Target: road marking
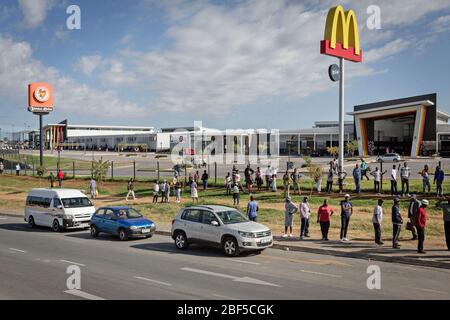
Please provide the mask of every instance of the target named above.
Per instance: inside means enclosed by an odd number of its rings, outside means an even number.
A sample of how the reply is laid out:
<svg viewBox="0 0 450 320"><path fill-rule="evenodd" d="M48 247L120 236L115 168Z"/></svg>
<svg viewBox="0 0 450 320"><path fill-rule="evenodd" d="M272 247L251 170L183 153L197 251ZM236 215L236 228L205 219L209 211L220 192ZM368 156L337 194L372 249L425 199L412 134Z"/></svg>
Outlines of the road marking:
<svg viewBox="0 0 450 320"><path fill-rule="evenodd" d="M172 284L165 282L160 281L147 278L138 276L134 276L135 279L138 279L146 281L151 282L158 284L169 286L172 286Z"/></svg>
<svg viewBox="0 0 450 320"><path fill-rule="evenodd" d="M26 251L14 248L9 248L9 250L17 252L26 253L28 252Z"/></svg>
<svg viewBox="0 0 450 320"><path fill-rule="evenodd" d="M89 300L106 300L106 299L96 296L80 290L74 289L70 289L72 290L67 290L63 292L79 297Z"/></svg>
<svg viewBox="0 0 450 320"><path fill-rule="evenodd" d="M234 261L241 263L256 265L260 265L260 263L249 261L242 260L236 259L232 259L232 261ZM231 261L230 259L227 259L227 261Z"/></svg>
<svg viewBox="0 0 450 320"><path fill-rule="evenodd" d="M7 220L7 217L0 217L0 220Z"/></svg>
<svg viewBox="0 0 450 320"><path fill-rule="evenodd" d="M409 287L410 289L419 290L432 293L444 294L446 295L450 294L448 292L444 292L436 290L424 288L413 287Z"/></svg>
<svg viewBox="0 0 450 320"><path fill-rule="evenodd" d="M184 267L179 270L197 273L202 274L219 277L230 279L231 279L236 282L240 282L247 283L263 285L279 287L281 286L274 284L260 280L248 277L238 277L214 272L203 270L193 268L185 267Z"/></svg>
<svg viewBox="0 0 450 320"><path fill-rule="evenodd" d="M218 294L213 294L213 296L223 299L232 300L239 300L236 298L234 298Z"/></svg>
<svg viewBox="0 0 450 320"><path fill-rule="evenodd" d="M79 263L67 260L64 260L62 259L58 261L66 263L80 266L84 267L86 265Z"/></svg>
<svg viewBox="0 0 450 320"><path fill-rule="evenodd" d="M313 271L305 270L300 270L301 272L306 273L320 275L332 277L338 278L342 278L342 276L341 275L337 275L325 273Z"/></svg>

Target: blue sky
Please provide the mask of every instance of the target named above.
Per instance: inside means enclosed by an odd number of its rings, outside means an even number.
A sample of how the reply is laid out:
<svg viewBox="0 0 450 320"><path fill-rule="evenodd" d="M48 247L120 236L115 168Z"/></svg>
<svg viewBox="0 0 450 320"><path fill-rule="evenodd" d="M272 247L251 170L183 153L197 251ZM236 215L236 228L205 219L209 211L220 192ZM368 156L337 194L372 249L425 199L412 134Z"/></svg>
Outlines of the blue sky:
<svg viewBox="0 0 450 320"><path fill-rule="evenodd" d="M319 42L322 38L327 11L332 6L340 3L356 11L363 53L363 63L346 62L346 111L352 111L353 105L434 92L438 92L438 107L450 112L450 61L450 2L446 0L348 1L266 1L262 0L192 1L177 0L169 1L144 0L114 1L3 0L0 4L0 126L5 131L29 125L35 128L38 119L26 111L27 82L48 81L54 85L56 97L55 110L44 122L57 122L67 118L71 123L163 126L192 126L194 120L202 120L205 126L221 128L270 128L289 129L310 127L317 120L338 120L338 86L327 78L327 67L337 59L319 54ZM81 30L68 30L66 26L66 9L72 3L81 8ZM368 6L374 4L380 8L381 29L369 29L366 25Z"/></svg>

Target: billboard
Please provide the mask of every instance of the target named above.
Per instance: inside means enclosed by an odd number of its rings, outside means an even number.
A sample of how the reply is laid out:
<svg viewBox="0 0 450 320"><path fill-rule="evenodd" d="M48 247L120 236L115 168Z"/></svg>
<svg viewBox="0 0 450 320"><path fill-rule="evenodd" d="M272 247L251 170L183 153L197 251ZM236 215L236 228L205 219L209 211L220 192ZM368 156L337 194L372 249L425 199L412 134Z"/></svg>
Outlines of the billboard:
<svg viewBox="0 0 450 320"><path fill-rule="evenodd" d="M36 82L28 85L28 111L35 113L47 113L53 111L54 102L53 93L53 89L51 85L47 83L41 82Z"/></svg>
<svg viewBox="0 0 450 320"><path fill-rule="evenodd" d="M353 10L344 11L342 6L339 5L330 9L327 16L324 38L320 43L320 53L341 58L355 62L362 62L362 51L360 47L359 41L358 24L357 26L356 16Z"/></svg>

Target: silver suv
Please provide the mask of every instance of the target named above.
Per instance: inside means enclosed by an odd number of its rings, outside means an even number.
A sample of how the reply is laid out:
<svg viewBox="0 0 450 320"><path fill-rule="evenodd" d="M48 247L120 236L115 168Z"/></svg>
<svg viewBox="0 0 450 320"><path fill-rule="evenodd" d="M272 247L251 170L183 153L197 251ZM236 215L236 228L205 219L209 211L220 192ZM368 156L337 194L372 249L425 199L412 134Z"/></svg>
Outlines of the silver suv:
<svg viewBox="0 0 450 320"><path fill-rule="evenodd" d="M208 244L221 247L227 256L237 256L242 251L253 251L260 252L266 248L272 246L273 240L271 229L261 224L248 220L244 215L234 208L216 205L198 205L181 209L172 223L171 233L177 248L182 250L186 249L190 243Z"/></svg>

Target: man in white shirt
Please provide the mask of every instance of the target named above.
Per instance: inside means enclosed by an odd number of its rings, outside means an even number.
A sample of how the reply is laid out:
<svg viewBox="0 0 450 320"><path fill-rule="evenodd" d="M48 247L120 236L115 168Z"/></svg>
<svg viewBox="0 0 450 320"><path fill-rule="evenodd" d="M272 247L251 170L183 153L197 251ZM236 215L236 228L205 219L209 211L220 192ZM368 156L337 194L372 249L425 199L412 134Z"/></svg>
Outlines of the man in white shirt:
<svg viewBox="0 0 450 320"><path fill-rule="evenodd" d="M391 171L391 177L390 175L391 185L391 194L393 195L397 195L397 172L396 165L393 165L393 167Z"/></svg>
<svg viewBox="0 0 450 320"><path fill-rule="evenodd" d="M309 222L310 213L310 209L308 201L308 197L304 197L303 201L300 205L301 227L300 238L302 241L305 237L309 236L307 234L307 229Z"/></svg>
<svg viewBox="0 0 450 320"><path fill-rule="evenodd" d="M406 191L406 195L409 196L409 184L410 172L410 168L408 167L406 162L405 162L403 167L400 168L400 173L402 188L402 196L404 196Z"/></svg>
<svg viewBox="0 0 450 320"><path fill-rule="evenodd" d="M16 176L19 176L20 174L21 167L19 163L17 163L16 166Z"/></svg>
<svg viewBox="0 0 450 320"><path fill-rule="evenodd" d="M381 227L383 212L382 203L383 205L383 199L379 199L376 206L375 206L373 214L373 218L372 220L375 232L375 243L379 245L383 245L383 243L381 240Z"/></svg>

